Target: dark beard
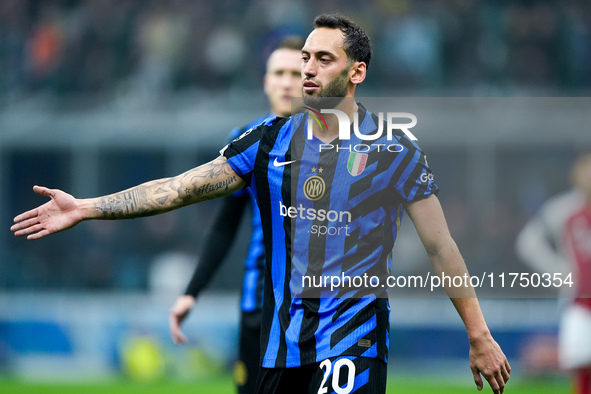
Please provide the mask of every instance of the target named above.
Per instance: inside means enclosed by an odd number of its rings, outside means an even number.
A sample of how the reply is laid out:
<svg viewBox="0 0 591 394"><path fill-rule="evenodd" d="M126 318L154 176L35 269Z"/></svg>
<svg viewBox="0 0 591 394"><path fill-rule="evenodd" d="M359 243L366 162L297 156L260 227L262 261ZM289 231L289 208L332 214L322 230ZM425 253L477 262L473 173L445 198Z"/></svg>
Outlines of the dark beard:
<svg viewBox="0 0 591 394"><path fill-rule="evenodd" d="M336 108L346 95L348 87L348 80L347 75L349 71L347 67L338 77L329 83L326 87L319 90L316 96L311 96L302 90L302 96L304 104L318 110L323 109Z"/></svg>

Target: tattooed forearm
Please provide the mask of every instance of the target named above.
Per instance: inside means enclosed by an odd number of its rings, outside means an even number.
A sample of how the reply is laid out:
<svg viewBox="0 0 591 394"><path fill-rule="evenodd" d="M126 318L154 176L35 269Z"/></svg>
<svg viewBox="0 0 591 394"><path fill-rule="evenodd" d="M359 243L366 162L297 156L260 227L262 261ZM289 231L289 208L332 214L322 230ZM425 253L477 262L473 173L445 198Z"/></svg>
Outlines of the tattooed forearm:
<svg viewBox="0 0 591 394"><path fill-rule="evenodd" d="M170 192L171 191L166 190L162 188L158 188L154 193L156 202L160 205L164 205L168 200Z"/></svg>
<svg viewBox="0 0 591 394"><path fill-rule="evenodd" d="M220 157L213 161L174 177L152 181L118 193L98 198L94 201L94 208L100 217L107 219L126 219L156 215L194 203L227 195L241 187L245 183L234 172L225 158Z"/></svg>
<svg viewBox="0 0 591 394"><path fill-rule="evenodd" d="M99 203L95 204L95 209L100 211L104 217L136 217L149 215L144 206L147 200L145 188L138 187L127 191L104 197L100 199Z"/></svg>
<svg viewBox="0 0 591 394"><path fill-rule="evenodd" d="M149 182L121 192L99 198L97 202L94 204L95 210L99 211L103 218L114 219L126 219L140 217L150 216L165 212L176 208L174 196L176 193L170 187L174 178L169 178Z"/></svg>

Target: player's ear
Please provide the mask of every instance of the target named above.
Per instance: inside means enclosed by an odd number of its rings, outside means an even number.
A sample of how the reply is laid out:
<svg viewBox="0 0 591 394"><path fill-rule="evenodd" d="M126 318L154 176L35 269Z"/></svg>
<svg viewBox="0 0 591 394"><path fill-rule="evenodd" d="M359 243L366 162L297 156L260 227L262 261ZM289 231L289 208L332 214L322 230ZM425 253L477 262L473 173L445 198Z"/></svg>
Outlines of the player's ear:
<svg viewBox="0 0 591 394"><path fill-rule="evenodd" d="M366 76L367 66L365 62L363 62L357 61L353 63L349 72L350 78L349 77L350 82L356 85L357 85L363 82Z"/></svg>

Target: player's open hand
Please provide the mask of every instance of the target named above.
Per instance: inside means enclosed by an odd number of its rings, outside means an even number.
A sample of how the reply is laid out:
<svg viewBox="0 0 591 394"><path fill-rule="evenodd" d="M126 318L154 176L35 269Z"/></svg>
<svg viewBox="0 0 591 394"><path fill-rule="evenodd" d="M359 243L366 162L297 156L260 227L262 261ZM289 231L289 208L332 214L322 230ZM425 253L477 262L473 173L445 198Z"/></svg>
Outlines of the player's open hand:
<svg viewBox="0 0 591 394"><path fill-rule="evenodd" d="M82 215L80 212L76 199L72 196L58 189L50 189L34 185L33 190L37 194L51 198L50 201L36 208L19 215L14 218L15 224L10 228L16 236L27 236L27 239L33 240L71 228L82 220Z"/></svg>
<svg viewBox="0 0 591 394"><path fill-rule="evenodd" d="M470 365L478 390L482 390L483 386L482 375L488 381L494 393L499 394L503 393L506 384L510 376L511 368L507 359L500 347L489 333L479 338L470 340Z"/></svg>
<svg viewBox="0 0 591 394"><path fill-rule="evenodd" d="M183 343L187 343L187 339L185 335L181 332L180 326L190 311L195 302L195 297L188 295L184 295L179 297L172 308L170 312L169 319L169 326L172 339L175 344Z"/></svg>

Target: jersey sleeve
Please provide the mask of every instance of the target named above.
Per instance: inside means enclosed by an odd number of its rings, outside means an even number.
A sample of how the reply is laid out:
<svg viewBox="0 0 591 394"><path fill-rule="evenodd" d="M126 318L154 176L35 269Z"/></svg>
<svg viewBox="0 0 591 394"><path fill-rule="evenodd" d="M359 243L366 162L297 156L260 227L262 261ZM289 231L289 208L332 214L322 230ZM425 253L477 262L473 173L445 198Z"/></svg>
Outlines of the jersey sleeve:
<svg viewBox="0 0 591 394"><path fill-rule="evenodd" d="M227 141L228 144L232 143L233 141L237 139L242 135L249 130L258 126L265 122L266 119L273 116L269 114L260 117L247 124L246 126L232 129L228 136ZM243 188L232 194L232 197L241 198L249 195L248 188Z"/></svg>
<svg viewBox="0 0 591 394"><path fill-rule="evenodd" d="M264 126L262 123L261 125L253 127L247 130L223 148L220 152L220 154L227 158L228 162L234 171L249 184L251 180L257 153Z"/></svg>
<svg viewBox="0 0 591 394"><path fill-rule="evenodd" d="M249 184L250 184L257 154L260 142L265 129L274 123L279 117L272 116L265 119L262 123L247 130L222 149L219 153L227 158L229 164L237 174Z"/></svg>
<svg viewBox="0 0 591 394"><path fill-rule="evenodd" d="M244 133L254 126L250 124L245 127L238 128L234 128L230 133L227 140L227 145L231 144L234 140L238 138ZM248 188L243 188L238 190L231 195L232 198L240 199L248 195ZM253 124L255 126L261 122ZM222 151L219 152L222 153Z"/></svg>
<svg viewBox="0 0 591 394"><path fill-rule="evenodd" d="M392 178L392 184L397 193L402 199L406 203L419 200L438 193L439 189L434 180L434 173L428 165L425 153L419 147L416 143L411 141L405 137L401 137L400 142L407 150L397 166Z"/></svg>

